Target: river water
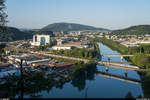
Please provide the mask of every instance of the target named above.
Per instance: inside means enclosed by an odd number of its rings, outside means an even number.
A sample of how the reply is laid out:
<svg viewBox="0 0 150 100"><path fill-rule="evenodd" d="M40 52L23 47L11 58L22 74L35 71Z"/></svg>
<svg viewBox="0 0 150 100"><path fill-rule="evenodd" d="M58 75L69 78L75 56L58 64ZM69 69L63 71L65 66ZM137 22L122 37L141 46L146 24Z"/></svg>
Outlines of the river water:
<svg viewBox="0 0 150 100"><path fill-rule="evenodd" d="M37 95L41 98L125 98L125 96L129 93L131 93L134 98L135 96L135 98L140 95L141 96L143 97L144 96L141 84L135 84L131 82L124 81L111 78L107 78L102 76L100 76L97 74L94 75L94 80L87 80L80 82L79 82L74 85L72 85L72 82L65 83L62 88L58 88L54 87L49 91L42 91L36 94ZM120 54L116 51L112 50L108 47L100 43L98 43L100 48L101 54ZM109 68L109 72L107 73L111 73L117 75L124 76L124 71L123 69ZM138 79L140 80L140 78L137 72L135 71L128 71L128 77ZM105 66L103 66L97 65L98 72L99 71L105 72ZM111 57L111 61L115 61L119 62L120 61L120 57ZM107 57L102 57L102 61L107 61ZM30 97L32 96L27 95L23 96L26 98ZM125 58L124 60L123 58L123 62L126 62Z"/></svg>

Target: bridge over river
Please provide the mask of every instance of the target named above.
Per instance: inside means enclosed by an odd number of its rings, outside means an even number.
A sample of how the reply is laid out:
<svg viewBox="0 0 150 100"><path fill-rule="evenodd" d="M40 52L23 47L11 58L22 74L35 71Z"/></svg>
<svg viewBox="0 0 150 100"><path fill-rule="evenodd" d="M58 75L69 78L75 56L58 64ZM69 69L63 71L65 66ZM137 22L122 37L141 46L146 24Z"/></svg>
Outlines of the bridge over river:
<svg viewBox="0 0 150 100"><path fill-rule="evenodd" d="M107 66L108 67L109 66L110 67L119 68L127 70L132 70L141 71L145 71L145 69L141 69L137 66L127 65L125 64L113 63L101 61L97 61L97 64ZM60 58L73 60L82 61L86 63L90 61L91 60L81 58L71 57L58 55L50 54L48 54L44 52L39 52L35 54L38 54L47 56Z"/></svg>
<svg viewBox="0 0 150 100"><path fill-rule="evenodd" d="M106 62L100 61L98 62L97 63L97 64L106 66L110 67L119 68L123 69L130 70L142 71L146 71L146 69L141 69L137 66L129 65L124 64L114 63Z"/></svg>
<svg viewBox="0 0 150 100"><path fill-rule="evenodd" d="M104 54L100 56L102 56L113 57L113 56L116 57L130 57L135 55L121 55L109 54Z"/></svg>
<svg viewBox="0 0 150 100"><path fill-rule="evenodd" d="M128 82L136 84L140 84L141 82L141 80L139 80L127 77L125 74L125 76L121 76L113 74L107 73L109 72L104 72L98 71L97 74L98 75L103 77L116 79L119 80Z"/></svg>

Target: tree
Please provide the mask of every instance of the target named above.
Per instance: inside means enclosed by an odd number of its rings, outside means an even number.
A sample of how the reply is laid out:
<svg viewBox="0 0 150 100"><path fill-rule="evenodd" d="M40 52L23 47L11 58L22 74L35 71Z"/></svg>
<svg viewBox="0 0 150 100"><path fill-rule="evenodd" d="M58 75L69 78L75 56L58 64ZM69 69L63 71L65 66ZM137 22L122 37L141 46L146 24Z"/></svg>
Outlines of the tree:
<svg viewBox="0 0 150 100"><path fill-rule="evenodd" d="M0 44L0 53L4 53L4 49L6 46L6 44Z"/></svg>
<svg viewBox="0 0 150 100"><path fill-rule="evenodd" d="M134 98L131 92L128 92L125 97L126 98Z"/></svg>
<svg viewBox="0 0 150 100"><path fill-rule="evenodd" d="M136 65L137 65L142 68L146 68L147 67L145 66L150 67L150 63L149 60L150 62L150 57L147 55L143 53L139 53L135 54L135 55L131 57L131 61Z"/></svg>
<svg viewBox="0 0 150 100"><path fill-rule="evenodd" d="M5 3L4 5L5 0L0 0L0 26L5 26L5 25L7 21L6 22L7 15L4 11L5 7L6 9Z"/></svg>

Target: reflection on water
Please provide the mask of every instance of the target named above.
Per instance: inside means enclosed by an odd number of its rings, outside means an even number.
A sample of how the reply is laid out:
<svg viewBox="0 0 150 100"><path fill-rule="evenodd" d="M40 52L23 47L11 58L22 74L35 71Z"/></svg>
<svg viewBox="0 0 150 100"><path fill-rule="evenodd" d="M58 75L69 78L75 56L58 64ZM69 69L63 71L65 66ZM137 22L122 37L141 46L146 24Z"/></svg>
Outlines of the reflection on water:
<svg viewBox="0 0 150 100"><path fill-rule="evenodd" d="M52 89L48 94L46 91L43 91L39 94L42 94L42 97L55 98L93 98L129 98L134 97L134 98L142 96L143 98L143 91L141 87L141 84L134 84L127 82L109 78L102 77L98 76L95 72L95 74L89 74L88 77L92 77L91 80L83 79L76 79L72 80L69 82L64 84L62 89L61 89L54 87ZM101 54L120 54L116 51L114 51L109 48L106 46L100 43L99 45L100 45ZM120 75L124 75L124 71L123 69L109 68L109 73ZM140 78L136 71L128 71L128 77L134 78L136 79L140 79ZM105 66L102 66L98 65L96 66L98 71L102 71L105 72ZM111 61L120 61L120 57L113 57L112 56ZM102 57L102 61L107 61L107 57ZM125 58L124 60L123 58L123 62L126 62Z"/></svg>
<svg viewBox="0 0 150 100"><path fill-rule="evenodd" d="M49 98L126 98L124 97L129 98L134 97L134 98L143 96L143 91L141 87L141 84L135 84L128 82L123 81L115 79L98 76L96 72L99 71L105 72L105 66L96 65L96 66L89 70L84 71L80 72L84 74L81 76L77 76L71 79L70 81L62 83L58 85L57 85L58 83L50 85L48 86L45 82L45 86L40 83L36 86L41 86L39 92L31 93L33 94L27 93L23 96L26 98L32 97ZM106 46L100 43L99 46L100 46L101 54L120 54L116 51L114 51L109 48ZM109 68L109 73L110 73L118 75L124 75L124 71L123 69ZM140 79L140 78L136 71L128 71L128 77L134 78L136 79ZM110 59L113 61L120 61L120 57L114 57ZM107 57L102 57L102 60L105 61L107 60ZM36 87L32 87L32 90L36 89ZM125 61L127 60L123 59L124 62L127 62ZM41 89L42 87L43 89L43 90Z"/></svg>

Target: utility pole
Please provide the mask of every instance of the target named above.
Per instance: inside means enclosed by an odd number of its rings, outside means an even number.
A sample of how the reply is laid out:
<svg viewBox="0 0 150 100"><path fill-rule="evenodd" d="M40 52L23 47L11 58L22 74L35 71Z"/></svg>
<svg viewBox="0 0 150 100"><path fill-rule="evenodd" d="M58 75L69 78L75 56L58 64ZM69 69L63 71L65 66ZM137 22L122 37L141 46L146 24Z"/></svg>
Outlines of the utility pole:
<svg viewBox="0 0 150 100"><path fill-rule="evenodd" d="M88 88L86 88L85 91L85 98L87 98L87 92ZM87 71L85 71L85 80L86 82L87 75Z"/></svg>
<svg viewBox="0 0 150 100"><path fill-rule="evenodd" d="M20 100L23 100L23 87L24 89L23 84L23 66L22 68L23 59L21 59L20 68L20 98L19 96Z"/></svg>

